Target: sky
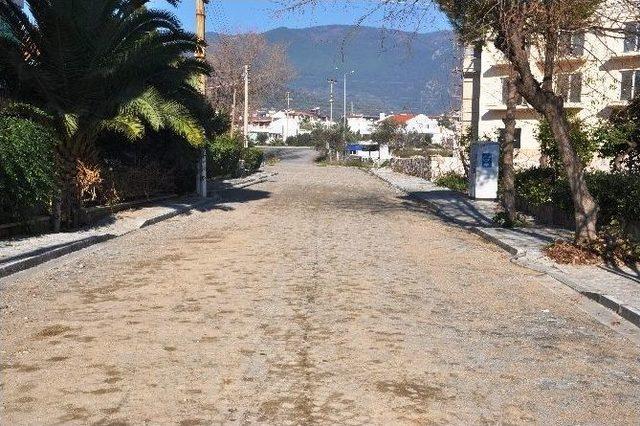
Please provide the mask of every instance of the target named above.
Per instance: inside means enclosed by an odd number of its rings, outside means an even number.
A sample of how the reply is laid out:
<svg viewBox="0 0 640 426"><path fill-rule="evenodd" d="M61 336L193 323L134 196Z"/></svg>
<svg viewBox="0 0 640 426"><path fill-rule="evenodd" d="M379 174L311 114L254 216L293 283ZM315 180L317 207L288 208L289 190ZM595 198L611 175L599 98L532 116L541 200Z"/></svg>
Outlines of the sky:
<svg viewBox="0 0 640 426"><path fill-rule="evenodd" d="M308 7L300 12L291 12L281 13L282 6L273 0L210 0L207 10L207 32L239 33L250 31L262 32L278 27L301 28L320 25L341 24L349 25L355 23L376 5L377 0L324 1L320 0L316 8ZM183 0L177 9L172 7L162 0L152 0L153 6L170 10L178 16L187 30L194 31L195 0ZM429 5L429 17L417 28L419 32L430 32L449 28L446 19ZM363 22L363 24L378 27L382 26L382 13L377 13ZM399 29L412 31L416 30L416 24L398 24L392 26Z"/></svg>

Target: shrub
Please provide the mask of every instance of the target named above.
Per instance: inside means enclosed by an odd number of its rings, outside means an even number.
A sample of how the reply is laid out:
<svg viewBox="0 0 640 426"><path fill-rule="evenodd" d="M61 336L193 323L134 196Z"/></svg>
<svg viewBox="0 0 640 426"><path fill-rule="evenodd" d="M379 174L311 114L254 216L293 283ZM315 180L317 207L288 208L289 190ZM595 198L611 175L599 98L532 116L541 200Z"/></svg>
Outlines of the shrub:
<svg viewBox="0 0 640 426"><path fill-rule="evenodd" d="M11 117L0 117L0 221L23 220L32 215L40 213L49 201L56 187L55 165L54 154L55 138L45 128L30 121Z"/></svg>
<svg viewBox="0 0 640 426"><path fill-rule="evenodd" d="M551 202L551 195L557 179L557 174L554 169L546 168L533 168L517 172L515 178L515 186L516 194L532 205L539 206Z"/></svg>
<svg viewBox="0 0 640 426"><path fill-rule="evenodd" d="M262 145L266 144L269 138L268 134L266 133L259 133L256 138L256 140L257 144Z"/></svg>
<svg viewBox="0 0 640 426"><path fill-rule="evenodd" d="M314 146L313 138L311 134L298 134L300 135L288 137L286 140L286 146L306 146L310 147Z"/></svg>
<svg viewBox="0 0 640 426"><path fill-rule="evenodd" d="M454 172L449 172L444 174L435 180L435 184L439 186L445 187L459 192L466 193L468 189L468 181L464 176Z"/></svg>
<svg viewBox="0 0 640 426"><path fill-rule="evenodd" d="M632 221L637 221L640 215L640 176L624 173L608 173L600 171L587 173L585 177L588 188L600 206L599 222L602 227L616 221L624 225ZM553 169L533 168L516 173L515 185L517 196L530 204L537 206L548 204L568 213L573 212L573 207L570 188L566 179L557 177L557 173Z"/></svg>
<svg viewBox="0 0 640 426"><path fill-rule="evenodd" d="M244 163L245 170L249 173L255 173L260 167L264 159L264 154L260 149L253 147L243 150L242 156Z"/></svg>
<svg viewBox="0 0 640 426"><path fill-rule="evenodd" d="M218 137L212 141L207 143L207 175L214 177L230 176L236 174L238 170L239 162L242 156L243 148L239 139L231 137L225 135Z"/></svg>

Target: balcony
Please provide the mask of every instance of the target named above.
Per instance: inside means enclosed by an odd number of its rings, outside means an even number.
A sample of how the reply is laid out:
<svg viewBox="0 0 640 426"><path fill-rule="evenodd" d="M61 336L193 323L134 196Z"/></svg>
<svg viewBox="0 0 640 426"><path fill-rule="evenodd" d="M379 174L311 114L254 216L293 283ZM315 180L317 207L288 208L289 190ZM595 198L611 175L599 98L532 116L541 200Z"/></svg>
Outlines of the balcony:
<svg viewBox="0 0 640 426"><path fill-rule="evenodd" d="M491 111L506 111L507 109L507 105L503 103L493 103L495 104L491 104L487 105L487 109ZM527 103L528 104L519 104L516 106L516 110L519 111L523 111L532 110L533 108L532 106Z"/></svg>
<svg viewBox="0 0 640 426"><path fill-rule="evenodd" d="M640 58L640 50L634 50L630 51L616 52L612 54L612 58L615 58L623 60L623 59L627 59Z"/></svg>

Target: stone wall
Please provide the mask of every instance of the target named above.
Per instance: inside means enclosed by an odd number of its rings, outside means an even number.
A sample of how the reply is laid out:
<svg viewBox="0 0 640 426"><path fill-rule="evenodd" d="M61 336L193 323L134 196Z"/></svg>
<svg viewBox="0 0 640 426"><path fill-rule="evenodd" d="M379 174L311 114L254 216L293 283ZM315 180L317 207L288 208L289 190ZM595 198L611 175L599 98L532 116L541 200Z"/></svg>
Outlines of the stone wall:
<svg viewBox="0 0 640 426"><path fill-rule="evenodd" d="M396 172L419 177L429 180L431 180L431 157L414 156L416 157L402 158L393 157L390 161L390 168Z"/></svg>
<svg viewBox="0 0 640 426"><path fill-rule="evenodd" d="M390 160L390 168L397 172L430 180L434 180L447 173L453 172L464 175L464 168L460 159L458 156L450 157L446 157L438 155L432 156L418 156L407 158L399 158L395 157Z"/></svg>

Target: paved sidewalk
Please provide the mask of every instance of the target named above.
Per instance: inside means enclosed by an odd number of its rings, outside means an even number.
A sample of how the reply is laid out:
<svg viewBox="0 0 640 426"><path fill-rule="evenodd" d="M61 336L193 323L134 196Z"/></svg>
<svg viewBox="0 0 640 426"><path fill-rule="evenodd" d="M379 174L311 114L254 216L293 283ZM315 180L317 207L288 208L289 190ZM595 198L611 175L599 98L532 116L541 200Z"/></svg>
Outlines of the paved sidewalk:
<svg viewBox="0 0 640 426"><path fill-rule="evenodd" d="M203 199L193 196L189 196L163 201L154 205L129 209L114 214L100 221L96 224L77 231L46 234L0 241L0 277L4 277L98 243L105 241L194 210L205 210L220 202L220 192L231 189L240 189L258 183L263 182L272 175L266 173L260 173L244 178L224 180L213 180L209 182L208 189L209 198Z"/></svg>
<svg viewBox="0 0 640 426"><path fill-rule="evenodd" d="M500 208L498 202L473 200L460 193L438 186L427 180L395 172L387 168L372 169L371 173L412 197L427 204L433 212L443 219L464 227L497 244L514 255L514 262L545 273L590 298L615 311L623 317L640 327L640 271L615 265L583 266L561 265L553 262L542 253L543 248L557 239L572 238L572 232L564 229L537 226L525 228L512 229L496 228L491 219Z"/></svg>

